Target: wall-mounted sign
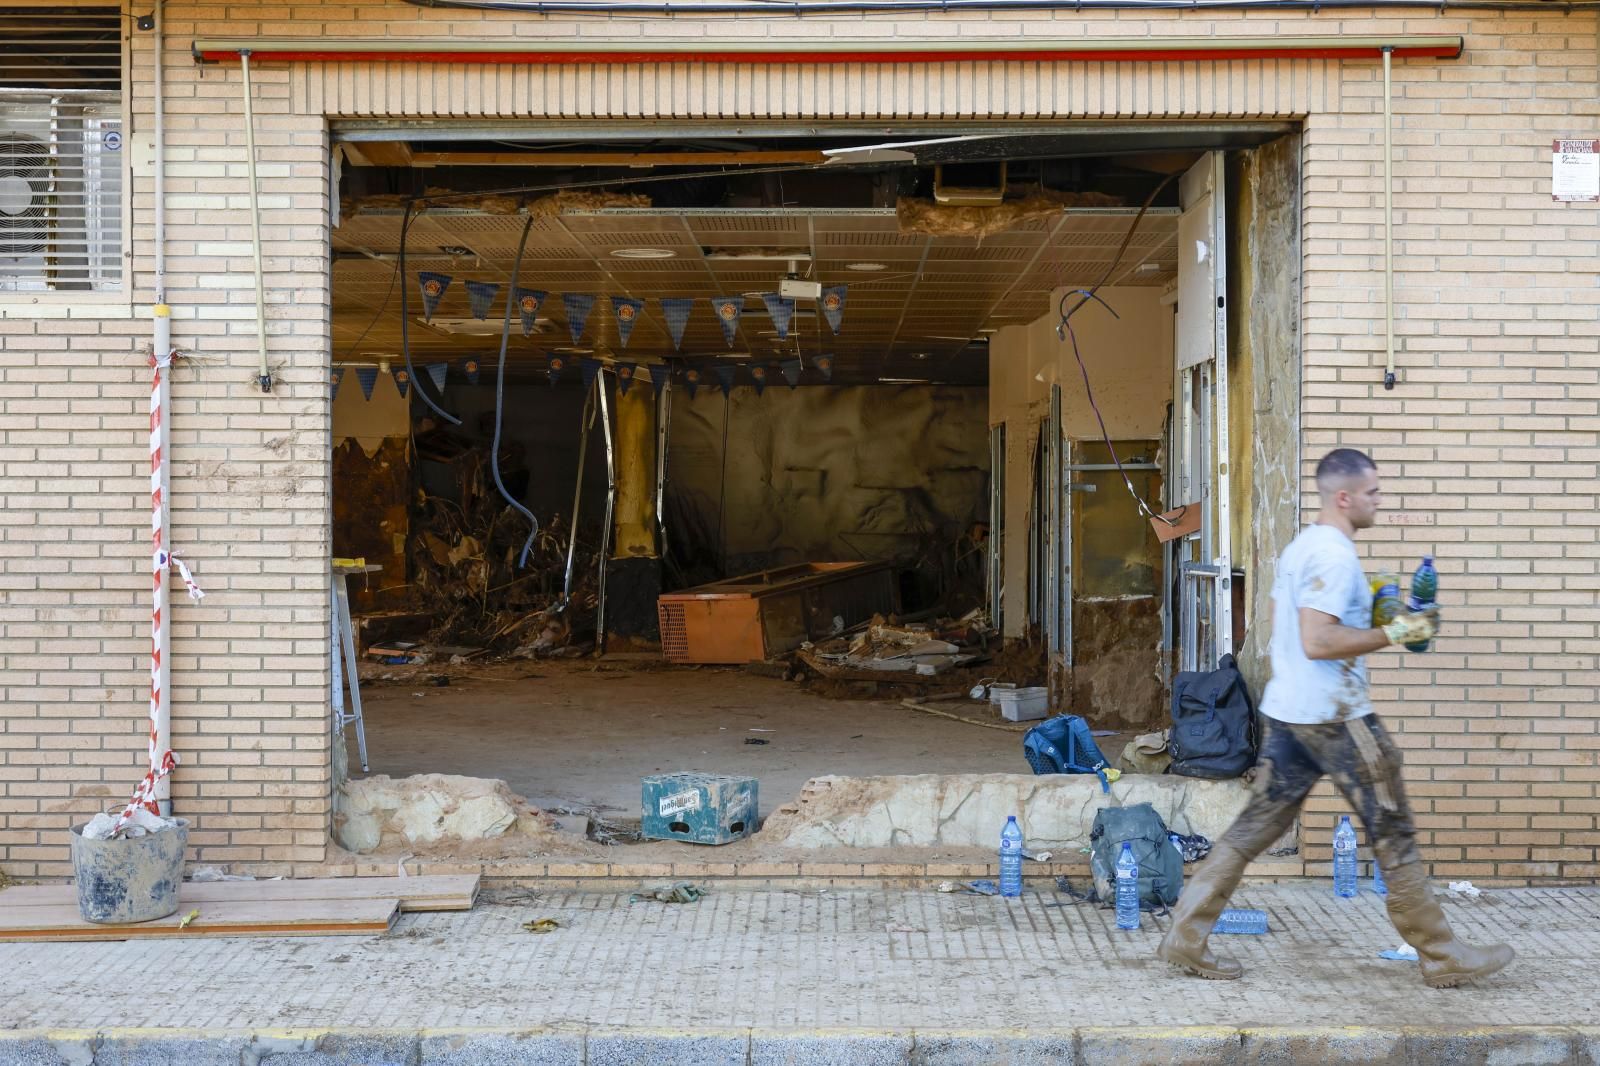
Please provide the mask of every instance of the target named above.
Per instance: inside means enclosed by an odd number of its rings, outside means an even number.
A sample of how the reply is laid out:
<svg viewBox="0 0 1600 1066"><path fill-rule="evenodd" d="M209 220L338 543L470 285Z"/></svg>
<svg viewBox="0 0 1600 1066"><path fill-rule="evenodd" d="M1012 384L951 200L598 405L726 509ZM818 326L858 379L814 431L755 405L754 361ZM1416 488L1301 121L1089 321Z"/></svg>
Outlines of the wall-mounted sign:
<svg viewBox="0 0 1600 1066"><path fill-rule="evenodd" d="M1559 202L1600 201L1600 140L1580 140L1558 139L1552 142L1552 199Z"/></svg>

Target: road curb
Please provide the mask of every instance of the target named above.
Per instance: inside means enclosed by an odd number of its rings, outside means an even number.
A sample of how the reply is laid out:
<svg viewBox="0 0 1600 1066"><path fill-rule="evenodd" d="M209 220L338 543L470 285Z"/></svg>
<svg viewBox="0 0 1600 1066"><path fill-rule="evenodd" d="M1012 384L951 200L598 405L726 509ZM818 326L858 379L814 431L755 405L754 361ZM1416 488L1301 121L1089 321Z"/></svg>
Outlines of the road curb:
<svg viewBox="0 0 1600 1066"><path fill-rule="evenodd" d="M812 1066L1181 1066L1287 1066L1306 1062L1368 1064L1372 1066L1492 1066L1600 1066L1600 1027L1506 1026L1472 1028L1388 1027L1212 1027L1196 1026L1041 1030L971 1029L900 1029L783 1030L762 1028L643 1029L596 1026L559 1026L550 1028L415 1030L178 1029L22 1030L0 1032L0 1065L11 1066L602 1066Z"/></svg>

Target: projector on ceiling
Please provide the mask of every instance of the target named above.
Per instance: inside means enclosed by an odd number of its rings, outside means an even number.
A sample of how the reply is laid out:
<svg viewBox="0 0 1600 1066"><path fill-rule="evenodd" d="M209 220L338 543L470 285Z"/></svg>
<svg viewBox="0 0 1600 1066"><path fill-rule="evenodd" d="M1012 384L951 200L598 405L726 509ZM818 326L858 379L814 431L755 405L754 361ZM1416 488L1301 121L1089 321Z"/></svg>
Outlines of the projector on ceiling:
<svg viewBox="0 0 1600 1066"><path fill-rule="evenodd" d="M779 292L781 296L791 299L806 299L815 300L820 299L821 289L820 282L787 277L780 281Z"/></svg>

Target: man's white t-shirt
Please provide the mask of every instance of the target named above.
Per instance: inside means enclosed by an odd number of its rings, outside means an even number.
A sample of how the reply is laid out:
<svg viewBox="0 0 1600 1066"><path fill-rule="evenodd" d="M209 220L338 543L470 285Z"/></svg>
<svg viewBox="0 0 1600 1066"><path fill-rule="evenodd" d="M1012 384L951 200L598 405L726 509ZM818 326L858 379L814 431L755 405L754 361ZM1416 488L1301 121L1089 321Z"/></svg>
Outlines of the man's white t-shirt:
<svg viewBox="0 0 1600 1066"><path fill-rule="evenodd" d="M1262 714L1279 721L1296 724L1330 723L1365 716L1372 712L1364 657L1342 660L1311 660L1306 656L1301 636L1300 609L1306 607L1336 617L1343 625L1363 630L1372 628L1373 596L1352 540L1336 528L1315 523L1302 531L1281 556L1273 591L1273 628L1270 651L1273 671L1260 706Z"/></svg>

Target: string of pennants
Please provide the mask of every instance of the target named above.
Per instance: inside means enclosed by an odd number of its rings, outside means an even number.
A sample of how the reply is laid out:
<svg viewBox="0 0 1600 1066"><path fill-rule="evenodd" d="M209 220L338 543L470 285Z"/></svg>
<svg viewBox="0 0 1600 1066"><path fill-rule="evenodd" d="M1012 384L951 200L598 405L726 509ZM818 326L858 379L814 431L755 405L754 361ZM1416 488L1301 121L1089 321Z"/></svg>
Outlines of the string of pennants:
<svg viewBox="0 0 1600 1066"><path fill-rule="evenodd" d="M561 298L573 344L579 344L599 298L587 293L564 293ZM695 298L660 298L658 302L675 350L680 350ZM744 307L743 296L710 297L709 303L730 349L734 346ZM513 309L520 318L524 337L532 335L538 315L551 293L518 286L512 292ZM617 327L619 347L625 349L646 306L643 300L613 296L609 299ZM665 364L642 364L658 394L674 372L678 372L691 399L706 380L704 367L686 366L678 370ZM792 389L798 385L804 365L798 357L768 365L756 362L748 367L752 385L761 395L774 369ZM418 274L425 321L430 321L454 277L424 270ZM777 293L765 293L760 296L779 340L787 339L797 302ZM468 280L464 283L473 317L486 321L502 286L496 283ZM840 334L848 287L840 285L822 289L818 304L834 336ZM737 366L716 364L709 367L716 386L727 395L735 385ZM379 372L377 367L353 366L364 397L370 400ZM423 367L437 392L442 392L452 364L440 361ZM635 363L615 363L619 389L626 394L642 365ZM470 384L477 384L483 364L476 357L459 359L458 368ZM569 357L553 354L548 357L548 376L553 386L570 364ZM597 359L577 359L586 386L592 383L604 363ZM411 384L409 372L401 366L390 370L401 397L407 397ZM833 356L817 355L811 361L826 382L832 380ZM330 383L336 398L346 368L335 366Z"/></svg>
<svg viewBox="0 0 1600 1066"><path fill-rule="evenodd" d="M792 389L798 387L804 368L801 358L784 359L775 363L687 365L675 366L663 363L648 364L611 362L586 357L577 359L553 354L548 357L547 373L552 386L575 361L585 387L589 387L603 368L609 365L614 371L620 391L626 394L636 379L646 377L658 395L673 376L678 377L692 400L702 385L713 385L726 395L738 384L738 372L742 364L748 372L750 382L759 396L776 374ZM336 366L331 369L332 398L336 398L347 372L353 370L365 400L370 400L381 370L376 366ZM436 362L421 367L441 395L453 365L448 362ZM455 361L454 367L471 384L478 384L482 368L480 359L469 357ZM388 370L402 399L408 395L411 383L410 374L402 364ZM831 381L834 361L832 355L818 355L811 358L811 364L821 375L824 382Z"/></svg>

